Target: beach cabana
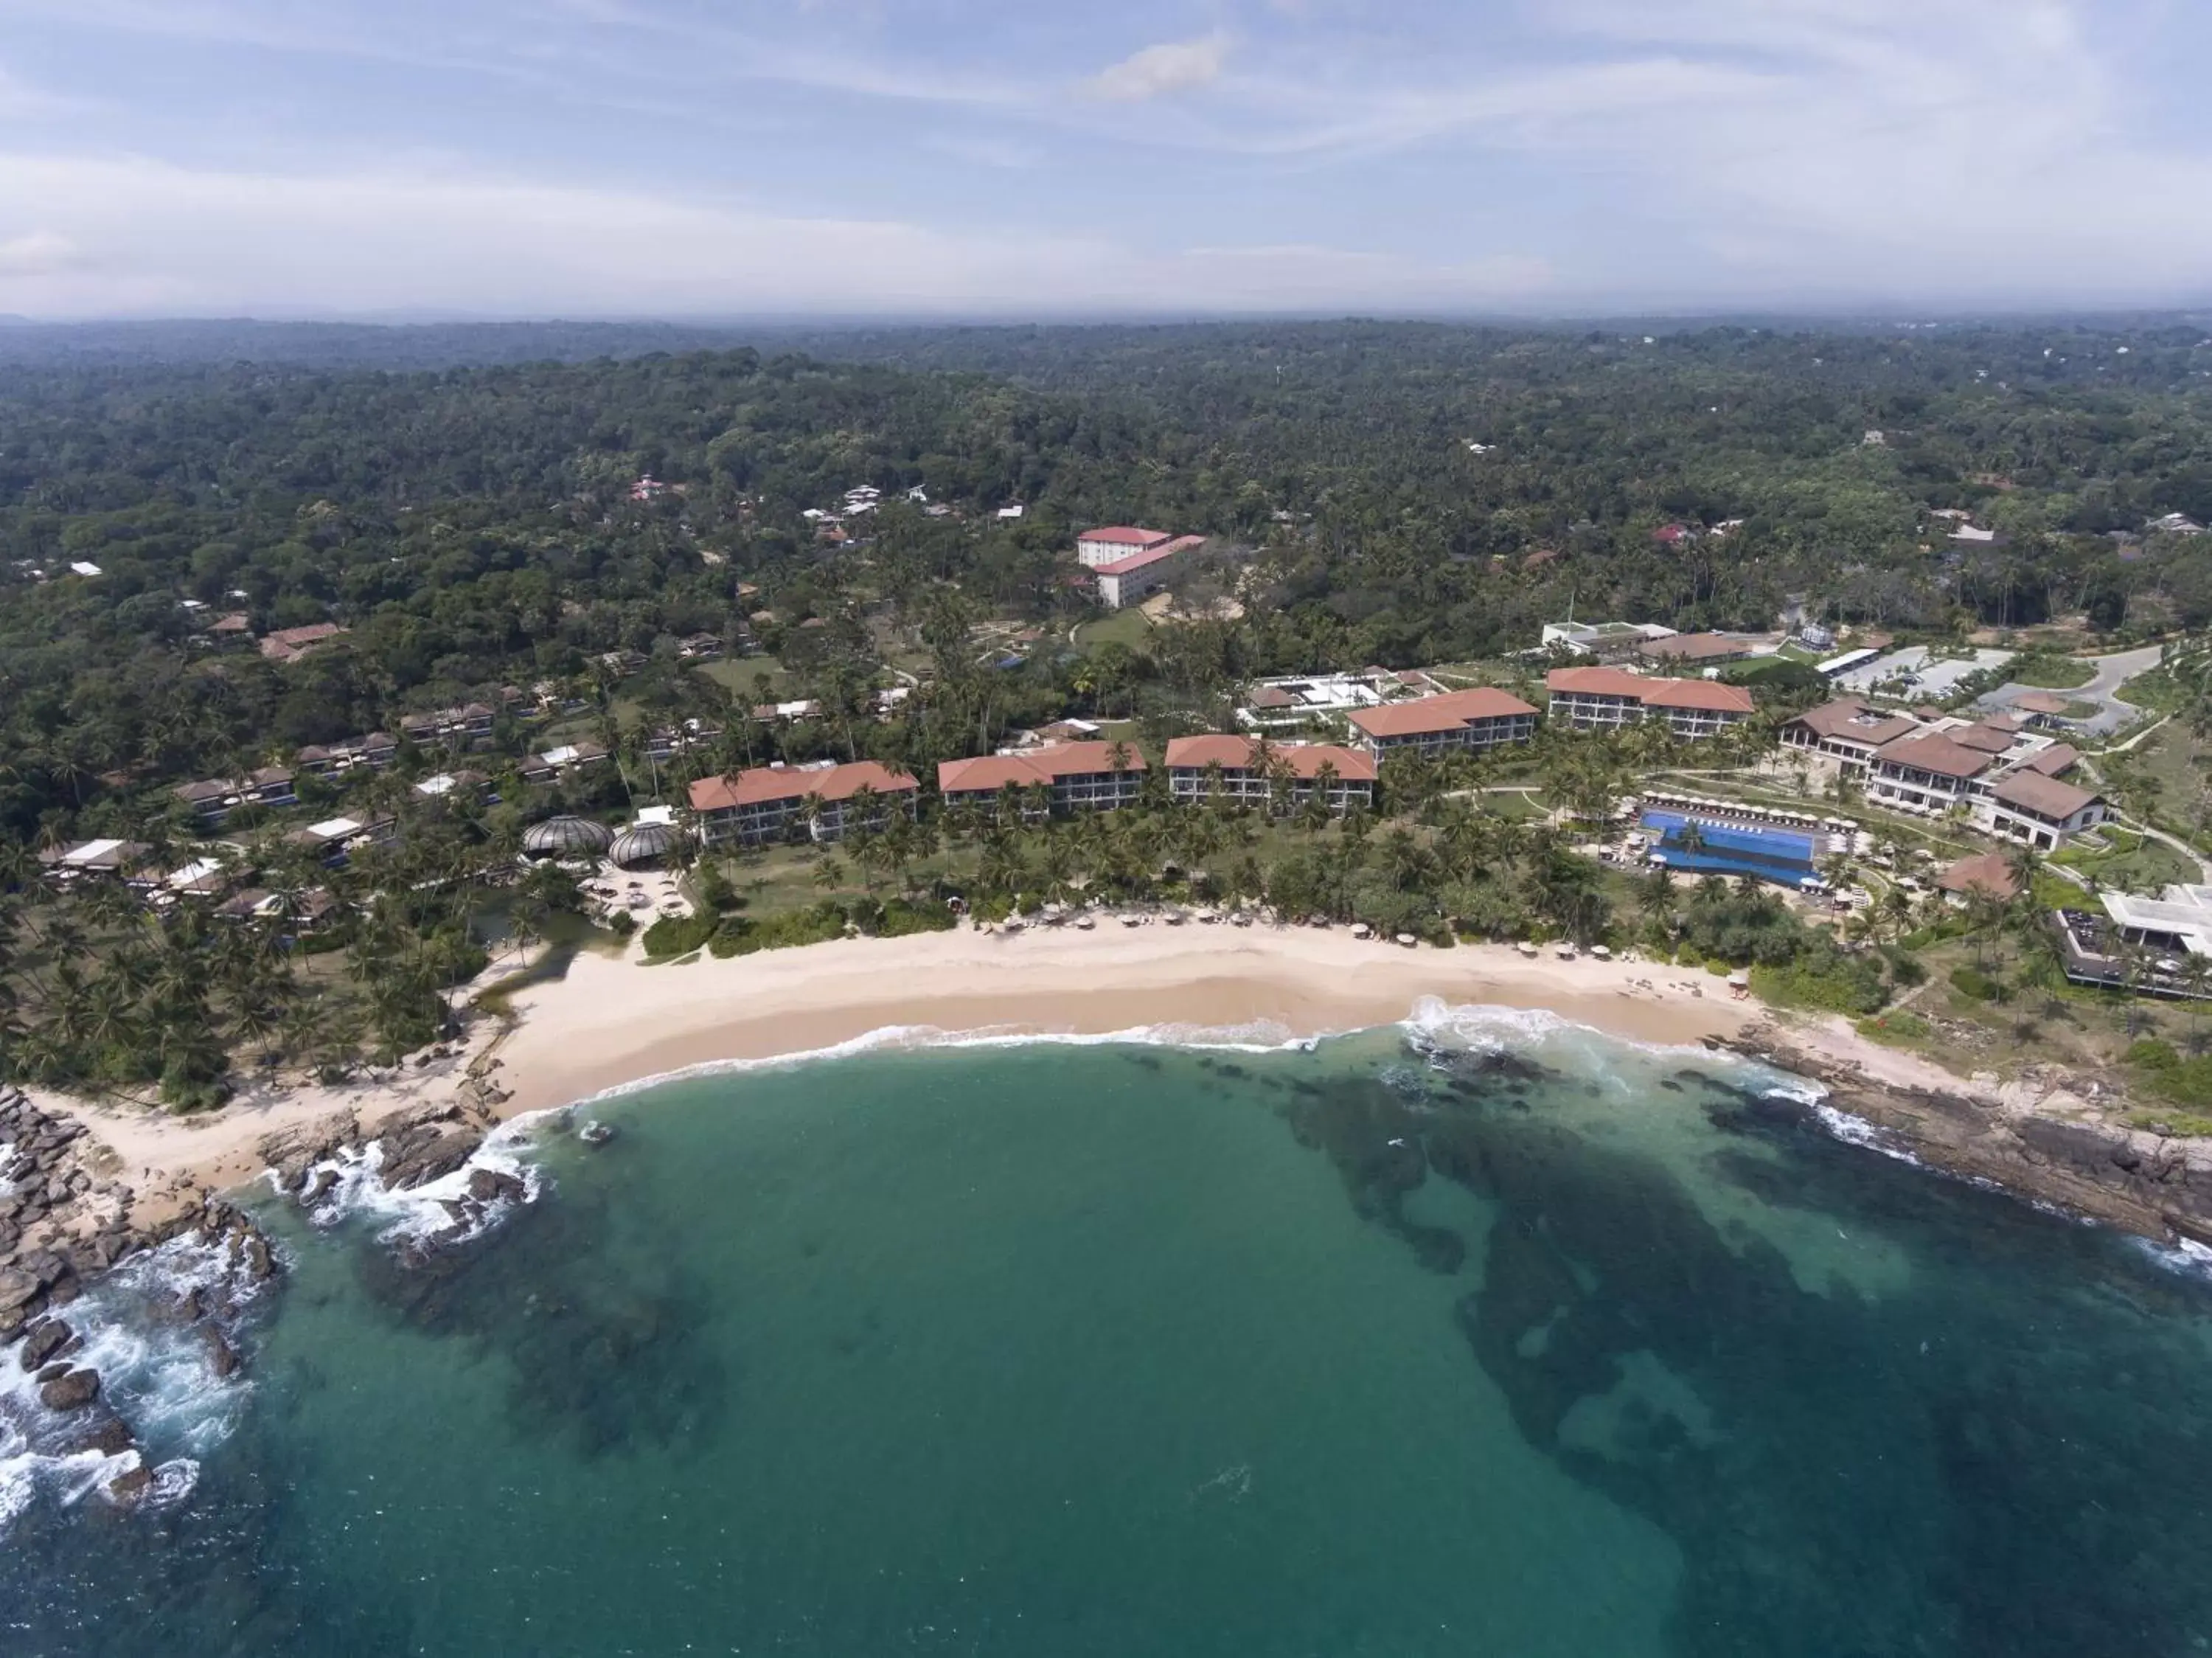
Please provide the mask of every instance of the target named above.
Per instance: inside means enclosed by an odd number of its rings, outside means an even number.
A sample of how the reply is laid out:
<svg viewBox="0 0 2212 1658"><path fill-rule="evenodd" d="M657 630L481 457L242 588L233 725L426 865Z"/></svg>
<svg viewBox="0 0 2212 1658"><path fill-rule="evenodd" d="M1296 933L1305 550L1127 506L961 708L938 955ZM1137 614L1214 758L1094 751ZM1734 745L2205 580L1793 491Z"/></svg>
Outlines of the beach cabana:
<svg viewBox="0 0 2212 1658"><path fill-rule="evenodd" d="M607 852L613 843L613 832L605 825L589 820L561 815L532 826L524 833L522 845L525 855L534 857L588 856Z"/></svg>
<svg viewBox="0 0 2212 1658"><path fill-rule="evenodd" d="M666 858L678 850L682 833L673 823L639 822L613 838L608 853L611 862L623 868L636 867Z"/></svg>

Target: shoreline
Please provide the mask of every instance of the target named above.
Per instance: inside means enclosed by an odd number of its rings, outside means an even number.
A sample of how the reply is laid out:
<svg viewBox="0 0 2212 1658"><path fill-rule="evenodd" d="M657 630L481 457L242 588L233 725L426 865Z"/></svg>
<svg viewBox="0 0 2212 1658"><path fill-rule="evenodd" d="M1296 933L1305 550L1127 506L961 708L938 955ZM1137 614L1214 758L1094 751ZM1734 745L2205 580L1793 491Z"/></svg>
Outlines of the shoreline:
<svg viewBox="0 0 2212 1658"><path fill-rule="evenodd" d="M1800 1074L1831 1090L1834 1106L1900 1138L1931 1167L1984 1179L2148 1236L2212 1241L2212 1151L2106 1125L2091 1102L2061 1088L1960 1076L1861 1036L1845 1020L1789 1015L1732 995L1719 978L1663 963L1524 956L1507 945L1405 948L1331 930L1193 925L985 933L969 929L889 940L851 939L739 957L644 966L636 952L578 954L561 976L514 992L508 1019L485 1018L442 1058L341 1086L259 1090L200 1120L33 1093L41 1106L85 1126L143 1226L247 1184L314 1143L374 1138L380 1125L460 1121L477 1129L711 1068L823 1055L866 1040L1103 1037L1288 1042L1402 1024L1422 1002L1546 1013L1612 1037L1648 1045L1723 1051ZM493 1101L463 1100L471 1067L500 1090Z"/></svg>

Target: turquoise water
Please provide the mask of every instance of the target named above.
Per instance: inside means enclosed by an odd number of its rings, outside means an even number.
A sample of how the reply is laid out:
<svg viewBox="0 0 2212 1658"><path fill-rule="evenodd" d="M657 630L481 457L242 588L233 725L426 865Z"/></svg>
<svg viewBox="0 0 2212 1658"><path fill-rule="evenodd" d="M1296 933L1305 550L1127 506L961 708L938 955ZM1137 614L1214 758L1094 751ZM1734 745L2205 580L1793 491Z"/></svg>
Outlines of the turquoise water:
<svg viewBox="0 0 2212 1658"><path fill-rule="evenodd" d="M428 1270L403 1267L367 1213L323 1231L272 1208L295 1270L252 1321L250 1383L216 1389L146 1361L149 1389L173 1389L155 1451L198 1474L157 1509L130 1515L51 1488L19 1507L0 1551L0 1650L20 1654L1613 1655L2188 1653L2212 1637L2212 1289L2132 1244L1834 1139L1766 1078L1502 1017L1469 1016L1276 1053L1060 1045L881 1052L670 1084L605 1107L620 1137L598 1152L548 1135L539 1200Z"/></svg>

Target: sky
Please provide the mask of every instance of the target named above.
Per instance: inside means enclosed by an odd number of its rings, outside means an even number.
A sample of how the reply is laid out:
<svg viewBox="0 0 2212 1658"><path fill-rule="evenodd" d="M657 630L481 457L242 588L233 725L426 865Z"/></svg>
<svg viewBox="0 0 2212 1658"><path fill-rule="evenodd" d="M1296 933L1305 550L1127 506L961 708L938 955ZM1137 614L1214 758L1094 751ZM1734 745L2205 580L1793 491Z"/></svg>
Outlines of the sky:
<svg viewBox="0 0 2212 1658"><path fill-rule="evenodd" d="M1726 309L1988 311L2212 302L2212 102L2194 94L2212 45L2212 4L2187 0L0 0L0 313L48 319L131 316L1040 316L1310 314L1569 315Z"/></svg>

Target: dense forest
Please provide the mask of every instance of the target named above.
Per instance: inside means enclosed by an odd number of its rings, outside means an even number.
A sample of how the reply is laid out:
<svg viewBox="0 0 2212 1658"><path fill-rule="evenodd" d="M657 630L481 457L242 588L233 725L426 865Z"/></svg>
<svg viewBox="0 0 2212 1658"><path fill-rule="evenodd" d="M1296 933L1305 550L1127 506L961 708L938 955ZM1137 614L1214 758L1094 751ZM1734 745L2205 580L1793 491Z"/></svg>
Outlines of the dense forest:
<svg viewBox="0 0 2212 1658"><path fill-rule="evenodd" d="M1717 328L1659 334L1349 323L881 332L815 338L878 361L737 350L399 373L229 361L120 363L108 351L19 364L0 386L0 666L9 766L0 820L21 834L103 775L190 775L360 733L416 706L586 670L599 652L655 653L691 631L836 624L807 646L848 677L874 672L883 651L858 623L888 607L918 639L929 614L1065 623L1082 613L1062 579L1073 529L1088 521L1141 522L1207 533L1249 552L1247 619L1194 643L1182 676L1496 657L1565 611L1697 625L1765 625L1796 597L1817 617L1941 631L2082 613L2105 629L2212 618L2212 565L2195 539L2141 532L2169 512L2212 521L2211 347L2182 326L1822 332ZM289 668L204 658L188 605L247 611L257 631L336 620L346 640ZM866 482L890 502L853 540L826 546L801 513ZM1027 690L1066 700L1079 667L1039 653ZM1955 549L1935 509L1971 512L2003 539ZM1675 523L1733 528L1668 545L1654 533ZM939 724L988 731L989 713L939 711ZM915 487L951 515L931 518L898 497ZM674 487L637 503L630 485L648 473Z"/></svg>

